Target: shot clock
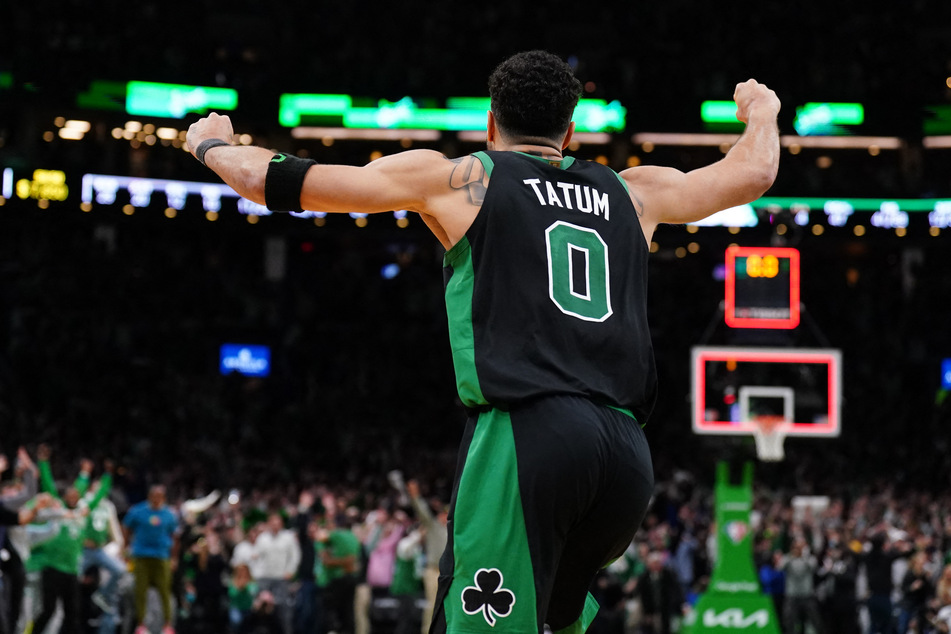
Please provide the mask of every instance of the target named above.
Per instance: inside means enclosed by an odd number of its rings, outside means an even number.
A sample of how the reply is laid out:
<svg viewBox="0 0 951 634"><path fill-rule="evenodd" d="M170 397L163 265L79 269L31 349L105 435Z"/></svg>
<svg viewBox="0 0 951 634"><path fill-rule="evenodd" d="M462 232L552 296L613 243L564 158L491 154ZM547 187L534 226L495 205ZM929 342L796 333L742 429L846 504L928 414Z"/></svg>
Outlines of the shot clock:
<svg viewBox="0 0 951 634"><path fill-rule="evenodd" d="M725 322L732 328L794 329L798 326L800 319L800 280L799 253L797 249L772 247L745 247L731 246L726 251L725 308Z"/></svg>

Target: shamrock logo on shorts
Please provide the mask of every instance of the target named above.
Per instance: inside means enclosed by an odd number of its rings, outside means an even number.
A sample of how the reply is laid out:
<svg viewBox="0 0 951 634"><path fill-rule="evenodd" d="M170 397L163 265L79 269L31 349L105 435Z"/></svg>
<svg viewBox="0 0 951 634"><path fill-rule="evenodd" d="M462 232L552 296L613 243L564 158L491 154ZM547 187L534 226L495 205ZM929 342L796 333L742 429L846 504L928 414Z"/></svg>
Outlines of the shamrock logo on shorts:
<svg viewBox="0 0 951 634"><path fill-rule="evenodd" d="M512 608L515 602L515 594L509 590L502 588L503 580L503 574L497 569L482 569L477 571L474 577L475 585L464 588L461 595L464 613L474 615L481 612L489 626L495 627L496 617L503 618L511 614Z"/></svg>

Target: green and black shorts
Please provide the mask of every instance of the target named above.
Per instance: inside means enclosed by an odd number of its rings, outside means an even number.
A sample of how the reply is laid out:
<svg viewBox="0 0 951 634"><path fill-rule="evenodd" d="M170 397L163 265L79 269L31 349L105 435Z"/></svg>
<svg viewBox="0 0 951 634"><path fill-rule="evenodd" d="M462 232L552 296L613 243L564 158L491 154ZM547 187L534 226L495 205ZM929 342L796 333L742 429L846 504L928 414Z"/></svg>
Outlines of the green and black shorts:
<svg viewBox="0 0 951 634"><path fill-rule="evenodd" d="M440 563L439 587L431 634L510 632L537 634L546 623L553 631L579 634L587 628L599 607L587 591L599 570L621 555L631 542L645 514L653 488L653 471L649 449L640 425L630 414L574 396L555 396L533 401L507 411L493 409L479 413L468 421L460 453L450 513L448 545Z"/></svg>

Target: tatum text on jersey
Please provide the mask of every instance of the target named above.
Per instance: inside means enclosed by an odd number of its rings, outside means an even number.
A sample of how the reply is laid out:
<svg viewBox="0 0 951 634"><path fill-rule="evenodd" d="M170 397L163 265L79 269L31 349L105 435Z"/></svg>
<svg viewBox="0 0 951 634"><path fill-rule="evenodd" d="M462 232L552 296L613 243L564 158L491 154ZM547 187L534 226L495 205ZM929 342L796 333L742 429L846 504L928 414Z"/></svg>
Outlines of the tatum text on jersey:
<svg viewBox="0 0 951 634"><path fill-rule="evenodd" d="M553 183L549 181L536 178L522 180L524 184L531 186L540 203L544 206L550 205L562 207L568 209L576 209L585 213L593 213L597 216L603 216L605 220L609 220L609 202L608 195L586 185L558 182ZM547 196L542 191L541 183L543 183Z"/></svg>

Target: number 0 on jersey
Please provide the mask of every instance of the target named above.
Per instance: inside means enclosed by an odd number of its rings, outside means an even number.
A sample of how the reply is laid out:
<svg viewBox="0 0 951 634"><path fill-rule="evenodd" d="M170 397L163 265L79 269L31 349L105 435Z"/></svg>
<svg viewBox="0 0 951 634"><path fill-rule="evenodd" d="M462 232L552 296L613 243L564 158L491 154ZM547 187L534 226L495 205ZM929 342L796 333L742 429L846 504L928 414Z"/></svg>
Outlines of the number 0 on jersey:
<svg viewBox="0 0 951 634"><path fill-rule="evenodd" d="M602 322L612 315L610 299L610 283L607 245L596 230L577 226L563 221L557 221L546 230L546 243L548 260L549 294L553 303L565 314L586 321Z"/></svg>

